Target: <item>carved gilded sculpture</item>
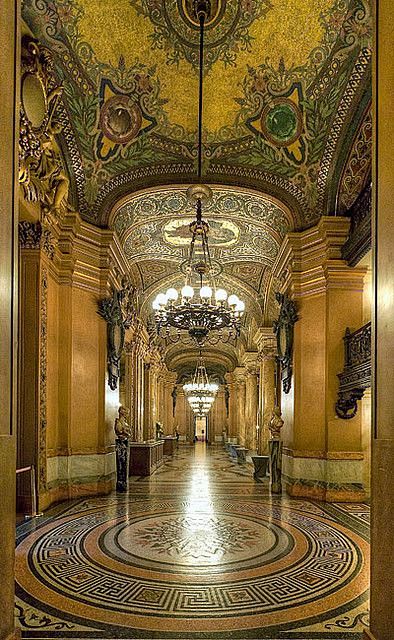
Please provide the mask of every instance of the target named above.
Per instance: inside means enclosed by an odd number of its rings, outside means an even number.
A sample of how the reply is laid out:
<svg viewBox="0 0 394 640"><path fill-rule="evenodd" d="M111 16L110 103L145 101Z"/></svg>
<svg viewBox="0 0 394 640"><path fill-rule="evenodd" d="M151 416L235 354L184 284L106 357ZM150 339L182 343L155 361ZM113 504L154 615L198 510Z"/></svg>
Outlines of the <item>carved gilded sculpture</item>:
<svg viewBox="0 0 394 640"><path fill-rule="evenodd" d="M280 433L283 426L284 422L281 416L281 410L279 406L275 406L270 420L268 424L269 431L270 433L270 437L272 440L276 440L280 439Z"/></svg>
<svg viewBox="0 0 394 640"><path fill-rule="evenodd" d="M25 200L32 202L39 202L41 209L41 220L56 220L65 212L72 209L68 198L70 182L64 167L62 155L55 137L62 133L63 126L55 117L57 108L62 91L62 87L56 84L53 72L52 58L49 50L32 38L24 35L22 42L20 128L19 143L19 180Z"/></svg>

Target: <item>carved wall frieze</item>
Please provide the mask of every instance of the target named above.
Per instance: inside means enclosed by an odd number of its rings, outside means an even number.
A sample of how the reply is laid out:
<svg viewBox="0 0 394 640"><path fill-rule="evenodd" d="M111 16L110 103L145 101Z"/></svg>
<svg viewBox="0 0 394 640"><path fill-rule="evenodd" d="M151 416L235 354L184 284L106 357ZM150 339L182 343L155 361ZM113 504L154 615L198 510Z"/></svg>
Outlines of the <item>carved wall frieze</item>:
<svg viewBox="0 0 394 640"><path fill-rule="evenodd" d="M47 315L48 293L48 271L43 267L41 275L41 296L40 319L40 358L39 381L40 385L39 394L39 430L38 475L39 491L45 491L47 486L47 466L46 445L47 423Z"/></svg>

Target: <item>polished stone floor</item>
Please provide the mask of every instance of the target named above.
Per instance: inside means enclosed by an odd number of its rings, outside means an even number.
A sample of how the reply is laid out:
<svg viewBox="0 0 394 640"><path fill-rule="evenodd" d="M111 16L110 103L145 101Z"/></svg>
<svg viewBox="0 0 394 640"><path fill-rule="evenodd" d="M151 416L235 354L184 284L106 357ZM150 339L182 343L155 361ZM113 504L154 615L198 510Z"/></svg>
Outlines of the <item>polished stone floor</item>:
<svg viewBox="0 0 394 640"><path fill-rule="evenodd" d="M314 640L342 639L359 640L368 621L368 506L361 504L325 504L270 495L267 479L258 484L253 480L251 464L239 465L221 448L198 443L194 446L183 446L150 478L132 478L128 493L63 503L47 512L43 518L19 526L16 562L16 617L24 638L157 639L243 639L256 638Z"/></svg>

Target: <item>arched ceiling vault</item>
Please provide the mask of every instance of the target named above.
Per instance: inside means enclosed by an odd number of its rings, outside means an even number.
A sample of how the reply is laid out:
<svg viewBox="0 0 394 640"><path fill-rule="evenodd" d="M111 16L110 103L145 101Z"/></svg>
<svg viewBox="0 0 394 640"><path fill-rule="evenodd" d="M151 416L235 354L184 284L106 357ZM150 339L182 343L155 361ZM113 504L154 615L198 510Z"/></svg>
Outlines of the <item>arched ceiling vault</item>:
<svg viewBox="0 0 394 640"><path fill-rule="evenodd" d="M203 142L204 146L203 180L213 186L214 198L204 213L210 223L213 260L220 280L246 300L247 311L244 335L250 335L251 323L271 322L274 307L271 268L285 233L314 225L321 215L346 211L346 203L354 201L365 183L371 153L369 115L372 26L371 21L371 0L212 0L212 15L206 27L205 42ZM146 314L156 290L180 281L179 263L187 257L187 224L193 213L185 198L186 185L196 181L198 69L198 27L192 13L193 0L57 0L22 0L22 16L32 32L52 53L57 82L63 85L62 100L56 114L64 129L59 141L70 177L73 203L86 221L115 229L127 255L133 280L142 291L142 309ZM226 368L235 367L236 351L230 349Z"/></svg>
<svg viewBox="0 0 394 640"><path fill-rule="evenodd" d="M209 241L214 273L218 284L239 295L246 303L247 312L245 320L255 317L257 323L261 323L264 312L260 304L265 296L269 274L285 234L296 226L296 222L288 208L271 197L259 193L215 185L212 189L212 198L204 205L203 214L210 226ZM186 187L175 185L145 191L122 199L113 209L108 223L117 233L130 265L138 270L142 291L142 313L145 317L151 313L151 303L156 294L170 286L180 288L184 283L185 264L187 259L191 237L189 225L195 216L195 206L187 200Z"/></svg>
<svg viewBox="0 0 394 640"><path fill-rule="evenodd" d="M371 42L371 0L259 0L212 0L213 13L205 31L204 172L206 182L250 187L278 198L293 211L297 229L308 227L329 210L333 176L343 173L338 165L347 161L340 155L349 132L357 130L363 117L362 105L370 90ZM64 125L64 137L58 142L64 151L74 193L74 203L85 219L103 227L108 223L109 212L122 195L151 186L189 183L195 179L198 76L197 71L198 31L192 13L193 0L99 0L23 0L22 16L36 37L52 52L57 79L64 87L59 117Z"/></svg>

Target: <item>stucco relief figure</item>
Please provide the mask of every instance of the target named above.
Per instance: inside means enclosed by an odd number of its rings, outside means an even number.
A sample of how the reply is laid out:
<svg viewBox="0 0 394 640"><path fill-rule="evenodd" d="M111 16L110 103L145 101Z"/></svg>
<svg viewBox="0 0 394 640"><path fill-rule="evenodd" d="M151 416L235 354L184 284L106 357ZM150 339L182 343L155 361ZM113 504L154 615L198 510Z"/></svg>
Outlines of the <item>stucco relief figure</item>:
<svg viewBox="0 0 394 640"><path fill-rule="evenodd" d="M132 436L131 428L127 421L127 418L129 414L129 410L121 405L118 410L118 416L115 420L114 426L114 430L116 435L118 439L125 440Z"/></svg>
<svg viewBox="0 0 394 640"><path fill-rule="evenodd" d="M43 137L42 144L43 151L37 171L37 175L41 181L47 181L49 188L45 196L47 208L57 214L63 209L69 209L68 201L69 185L69 180L63 168L61 160L61 153L55 138L56 135L61 133L63 127L58 123L54 122L49 125Z"/></svg>
<svg viewBox="0 0 394 640"><path fill-rule="evenodd" d="M276 440L280 439L280 432L284 424L284 422L281 416L281 410L279 406L275 406L270 420L268 424L271 439Z"/></svg>

